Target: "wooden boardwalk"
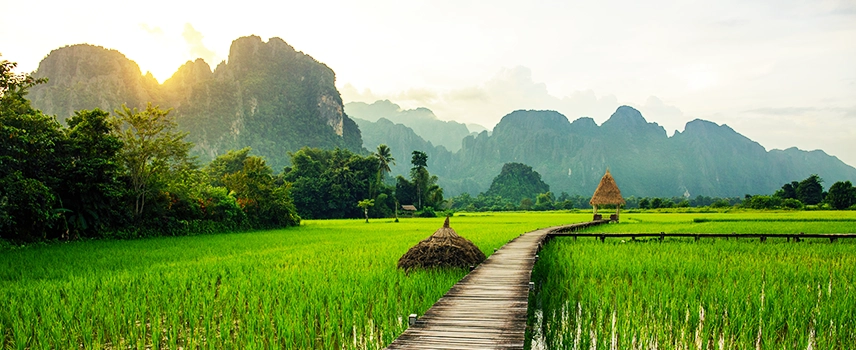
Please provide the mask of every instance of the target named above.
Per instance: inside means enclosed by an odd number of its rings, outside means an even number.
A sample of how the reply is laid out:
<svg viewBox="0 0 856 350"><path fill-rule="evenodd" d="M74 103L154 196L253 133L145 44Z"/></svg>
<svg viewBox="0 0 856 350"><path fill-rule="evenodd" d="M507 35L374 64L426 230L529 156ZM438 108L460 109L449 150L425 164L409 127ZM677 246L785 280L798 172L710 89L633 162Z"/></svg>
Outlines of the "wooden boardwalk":
<svg viewBox="0 0 856 350"><path fill-rule="evenodd" d="M607 222L599 221L541 229L524 234L511 241L497 251L454 286L386 349L524 349L527 318L530 275L535 262L535 257L544 239L553 232L573 230Z"/></svg>

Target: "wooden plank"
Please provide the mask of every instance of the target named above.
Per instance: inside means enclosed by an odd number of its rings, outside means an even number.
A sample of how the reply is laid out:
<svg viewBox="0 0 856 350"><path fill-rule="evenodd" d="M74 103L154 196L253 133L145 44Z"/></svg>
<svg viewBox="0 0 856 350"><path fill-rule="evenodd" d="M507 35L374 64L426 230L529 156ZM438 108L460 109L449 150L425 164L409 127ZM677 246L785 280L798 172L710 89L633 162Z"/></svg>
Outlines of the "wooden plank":
<svg viewBox="0 0 856 350"><path fill-rule="evenodd" d="M528 306L529 284L536 254L550 233L562 230L569 231L606 222L601 221L545 228L526 233L514 239L498 250L454 286L421 317L391 344L386 349L524 349Z"/></svg>

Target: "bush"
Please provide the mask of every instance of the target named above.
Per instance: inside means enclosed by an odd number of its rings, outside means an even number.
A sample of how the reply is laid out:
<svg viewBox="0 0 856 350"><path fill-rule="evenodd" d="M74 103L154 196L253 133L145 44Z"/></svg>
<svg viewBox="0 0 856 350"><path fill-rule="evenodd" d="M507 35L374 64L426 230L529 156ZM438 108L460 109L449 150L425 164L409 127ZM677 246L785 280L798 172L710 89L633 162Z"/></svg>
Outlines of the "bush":
<svg viewBox="0 0 856 350"><path fill-rule="evenodd" d="M731 206L729 202L727 200L723 199L720 199L715 201L709 206L712 208L726 208Z"/></svg>
<svg viewBox="0 0 856 350"><path fill-rule="evenodd" d="M786 199L784 199L781 204L782 208L793 209L803 209L804 207L803 203L796 199L790 198Z"/></svg>
<svg viewBox="0 0 856 350"><path fill-rule="evenodd" d="M424 207L421 211L417 211L414 216L419 217L428 218L437 217L436 213L432 207Z"/></svg>

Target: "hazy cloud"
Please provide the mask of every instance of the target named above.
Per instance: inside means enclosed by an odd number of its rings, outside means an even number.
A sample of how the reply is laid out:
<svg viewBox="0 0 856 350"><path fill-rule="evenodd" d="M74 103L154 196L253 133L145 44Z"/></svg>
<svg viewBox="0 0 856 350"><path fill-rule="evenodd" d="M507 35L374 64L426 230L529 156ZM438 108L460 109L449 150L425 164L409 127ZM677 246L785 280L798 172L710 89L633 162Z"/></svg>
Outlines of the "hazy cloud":
<svg viewBox="0 0 856 350"><path fill-rule="evenodd" d="M202 33L194 29L194 27L189 23L185 23L182 35L186 43L190 55L194 58L201 58L210 64L213 64L217 62L217 54L213 51L207 48L202 41L203 37Z"/></svg>
<svg viewBox="0 0 856 350"><path fill-rule="evenodd" d="M160 37L164 36L164 32L161 28L156 26L152 27L145 23L140 23L139 25L140 29L144 30L144 31L153 36Z"/></svg>

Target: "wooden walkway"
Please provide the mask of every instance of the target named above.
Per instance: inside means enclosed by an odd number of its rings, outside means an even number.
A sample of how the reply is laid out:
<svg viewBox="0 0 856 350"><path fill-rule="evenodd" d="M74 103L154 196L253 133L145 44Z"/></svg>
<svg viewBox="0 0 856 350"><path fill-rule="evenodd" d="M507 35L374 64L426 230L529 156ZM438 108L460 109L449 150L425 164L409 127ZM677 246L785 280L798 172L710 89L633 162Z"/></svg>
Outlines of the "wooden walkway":
<svg viewBox="0 0 856 350"><path fill-rule="evenodd" d="M553 232L570 231L607 222L607 220L541 229L524 234L511 241L497 251L454 286L386 349L524 349L527 318L530 275L535 262L535 256L545 238Z"/></svg>

